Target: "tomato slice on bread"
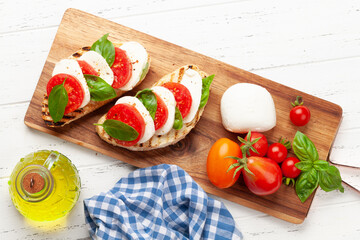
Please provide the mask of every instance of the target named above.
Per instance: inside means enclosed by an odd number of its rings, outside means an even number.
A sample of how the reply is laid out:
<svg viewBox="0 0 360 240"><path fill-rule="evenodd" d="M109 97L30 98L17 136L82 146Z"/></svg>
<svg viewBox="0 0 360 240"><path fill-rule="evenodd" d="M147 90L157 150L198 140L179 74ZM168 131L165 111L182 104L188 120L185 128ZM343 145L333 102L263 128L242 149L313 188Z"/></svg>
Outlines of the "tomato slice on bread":
<svg viewBox="0 0 360 240"><path fill-rule="evenodd" d="M135 140L131 141L124 141L116 139L115 139L117 143L123 146L132 146L136 144L143 136L145 131L145 122L139 111L133 106L129 104L123 103L122 103L114 105L107 113L106 119L112 119L120 121L134 128L139 134L137 138Z"/></svg>
<svg viewBox="0 0 360 240"><path fill-rule="evenodd" d="M68 102L66 106L64 114L68 114L68 113L72 112L80 107L84 99L84 91L78 79L71 75L67 74L57 74L52 77L47 84L47 94L49 97L51 90L52 90L54 86L62 84L65 79L64 87L68 95Z"/></svg>
<svg viewBox="0 0 360 240"><path fill-rule="evenodd" d="M157 107L155 115L154 123L155 127L155 130L157 130L163 126L166 122L168 118L168 110L166 105L164 101L155 93L154 93L156 97L157 101Z"/></svg>
<svg viewBox="0 0 360 240"><path fill-rule="evenodd" d="M126 85L129 81L132 75L132 64L125 51L119 48L115 47L115 59L113 64L111 68L114 74L114 80L112 86L114 89L120 88Z"/></svg>
<svg viewBox="0 0 360 240"><path fill-rule="evenodd" d="M178 108L182 116L182 118L184 118L189 114L192 103L192 98L189 90L183 85L179 83L172 82L168 82L162 85L164 87L170 90L173 94L175 98L177 105L176 105Z"/></svg>
<svg viewBox="0 0 360 240"><path fill-rule="evenodd" d="M92 75L99 76L99 74L90 64L83 60L77 60L78 63L81 69L83 74L87 74Z"/></svg>

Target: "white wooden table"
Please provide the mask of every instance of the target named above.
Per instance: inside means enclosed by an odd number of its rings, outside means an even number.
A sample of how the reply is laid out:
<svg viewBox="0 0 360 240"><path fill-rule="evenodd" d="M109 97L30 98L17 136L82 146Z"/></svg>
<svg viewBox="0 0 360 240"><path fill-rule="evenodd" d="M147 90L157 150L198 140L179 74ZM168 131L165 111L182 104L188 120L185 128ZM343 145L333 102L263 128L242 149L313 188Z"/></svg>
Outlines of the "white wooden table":
<svg viewBox="0 0 360 240"><path fill-rule="evenodd" d="M167 1L159 0L144 1L124 0L97 1L91 0L72 1L68 0L0 0L0 70L1 74L0 115L0 153L0 239L81 239L89 237L84 220L82 200L112 187L115 182L135 169L129 165L79 146L24 126L23 119L64 11L70 7L80 9L144 32L220 60L283 84L303 91L338 104L343 108L343 120L330 157L331 161L360 165L360 2L356 0L257 1L253 0L242 1L200 0ZM9 175L19 159L29 153L43 149L56 149L69 157L79 169L82 182L81 196L77 205L65 221L54 223L50 230L45 231L45 225L34 226L22 217L12 205L8 192ZM345 185L345 193L317 191L309 213L303 224L295 225L216 197L229 208L246 239L360 239L360 194ZM359 171L343 171L343 178L351 181L359 178Z"/></svg>

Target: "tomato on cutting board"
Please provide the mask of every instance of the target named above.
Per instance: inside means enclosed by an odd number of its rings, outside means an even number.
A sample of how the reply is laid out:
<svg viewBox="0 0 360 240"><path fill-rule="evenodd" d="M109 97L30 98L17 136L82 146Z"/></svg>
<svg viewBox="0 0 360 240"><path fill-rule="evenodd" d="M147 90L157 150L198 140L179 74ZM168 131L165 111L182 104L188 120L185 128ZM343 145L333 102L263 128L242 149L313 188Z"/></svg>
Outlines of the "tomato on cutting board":
<svg viewBox="0 0 360 240"><path fill-rule="evenodd" d="M55 75L48 81L47 86L47 94L49 97L51 90L52 90L54 86L62 84L65 79L64 87L68 95L68 102L65 108L65 110L64 114L68 114L68 113L72 112L80 107L84 99L84 91L78 79L71 75L67 74L59 74Z"/></svg>
<svg viewBox="0 0 360 240"><path fill-rule="evenodd" d="M311 114L310 115L310 110L305 106L303 106L303 102L301 96L297 96L296 100L292 103L291 103L293 107L290 112L290 119L294 125L299 126L303 126L307 124L310 120Z"/></svg>
<svg viewBox="0 0 360 240"><path fill-rule="evenodd" d="M284 160L281 165L281 169L284 176L284 177L291 178L295 178L299 176L301 172L301 170L296 167L295 164L301 161L298 158L294 157L289 157Z"/></svg>
<svg viewBox="0 0 360 240"><path fill-rule="evenodd" d="M156 97L157 101L157 107L155 115L154 123L155 127L155 130L157 130L163 126L166 122L168 118L168 110L166 105L164 101L155 93L154 93Z"/></svg>
<svg viewBox="0 0 360 240"><path fill-rule="evenodd" d="M81 69L83 74L87 74L92 75L99 76L99 73L89 64L85 61L83 60L77 60L78 63Z"/></svg>
<svg viewBox="0 0 360 240"><path fill-rule="evenodd" d="M119 48L115 47L115 59L113 64L111 68L114 74L114 80L112 86L114 89L120 88L126 85L129 81L132 75L132 64L130 60L125 51Z"/></svg>
<svg viewBox="0 0 360 240"><path fill-rule="evenodd" d="M238 139L241 143L240 147L245 148L247 153L247 156L258 156L262 157L266 155L268 148L268 142L266 137L262 134L257 132L253 132L249 131L245 138L245 139L238 137ZM241 153L240 158L242 158L242 154Z"/></svg>
<svg viewBox="0 0 360 240"><path fill-rule="evenodd" d="M173 94L177 103L177 106L182 116L182 118L184 118L189 114L192 103L192 98L189 90L183 85L179 83L171 82L167 82L162 86L170 90Z"/></svg>
<svg viewBox="0 0 360 240"><path fill-rule="evenodd" d="M226 138L221 138L214 143L210 150L208 154L207 161L207 174L209 179L216 187L221 188L227 188L232 186L236 182L240 175L240 171L234 176L235 169L233 169L228 172L229 167L233 164L238 162L234 159L230 158L224 158L230 156L239 156L240 152L240 148L237 143Z"/></svg>
<svg viewBox="0 0 360 240"><path fill-rule="evenodd" d="M122 103L120 104L114 105L108 112L106 118L107 119L112 119L120 121L134 128L139 134L137 138L135 140L131 141L124 141L116 139L115 139L118 144L125 146L132 146L136 144L142 137L144 135L145 129L145 122L143 118L137 109L133 106L129 104Z"/></svg>

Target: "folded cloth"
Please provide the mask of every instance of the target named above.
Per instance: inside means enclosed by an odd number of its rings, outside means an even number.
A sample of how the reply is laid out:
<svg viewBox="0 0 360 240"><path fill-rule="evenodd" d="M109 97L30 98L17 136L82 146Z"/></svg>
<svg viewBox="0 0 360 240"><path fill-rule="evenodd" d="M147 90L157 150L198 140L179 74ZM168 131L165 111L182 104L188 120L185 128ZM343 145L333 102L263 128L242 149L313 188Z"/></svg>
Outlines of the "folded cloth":
<svg viewBox="0 0 360 240"><path fill-rule="evenodd" d="M84 207L87 225L89 226L90 236L97 239L203 239L242 239L242 234L237 228L231 214L221 202L208 197L201 187L182 169L175 165L162 164L152 167L139 169L131 173L128 177L120 179L110 191L102 193L84 201Z"/></svg>

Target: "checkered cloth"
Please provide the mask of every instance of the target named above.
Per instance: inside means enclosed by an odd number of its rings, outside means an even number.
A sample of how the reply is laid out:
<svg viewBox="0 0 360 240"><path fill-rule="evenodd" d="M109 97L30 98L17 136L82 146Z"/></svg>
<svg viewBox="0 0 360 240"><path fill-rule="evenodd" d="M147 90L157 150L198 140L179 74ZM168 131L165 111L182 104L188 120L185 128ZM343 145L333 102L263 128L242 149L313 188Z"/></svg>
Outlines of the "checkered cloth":
<svg viewBox="0 0 360 240"><path fill-rule="evenodd" d="M242 233L236 228L234 220L224 204L207 196L200 186L182 169L178 166L162 164L157 166L137 170L131 173L127 178L123 178L109 191L85 200L84 205L86 220L92 238L103 239L226 239L242 239Z"/></svg>

